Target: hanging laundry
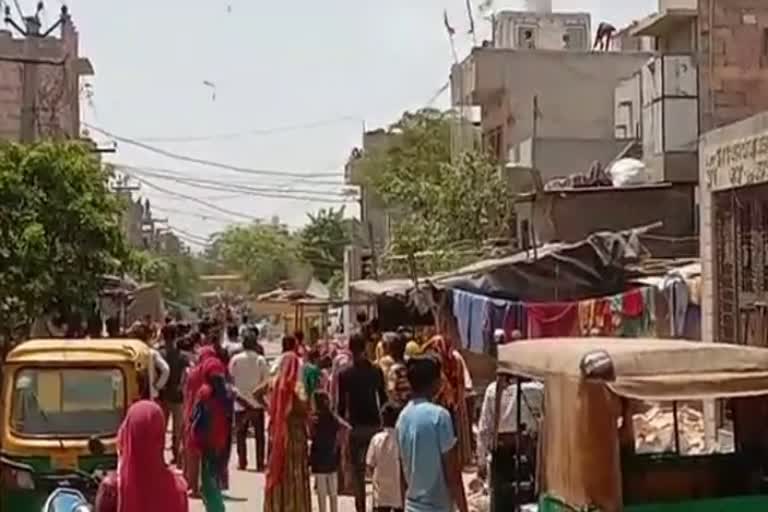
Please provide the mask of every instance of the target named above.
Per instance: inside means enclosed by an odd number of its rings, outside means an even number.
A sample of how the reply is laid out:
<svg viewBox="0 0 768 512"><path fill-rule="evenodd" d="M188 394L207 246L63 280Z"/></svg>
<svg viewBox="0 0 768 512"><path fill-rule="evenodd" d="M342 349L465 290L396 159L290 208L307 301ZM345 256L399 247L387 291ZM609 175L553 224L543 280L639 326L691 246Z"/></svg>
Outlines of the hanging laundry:
<svg viewBox="0 0 768 512"><path fill-rule="evenodd" d="M529 337L534 338L557 337L573 337L578 336L579 330L578 303L574 302L570 303L548 303L526 304L528 316L528 323Z"/></svg>
<svg viewBox="0 0 768 512"><path fill-rule="evenodd" d="M690 340L701 340L701 307L697 305L689 305L686 313L685 326L683 332L683 338Z"/></svg>
<svg viewBox="0 0 768 512"><path fill-rule="evenodd" d="M683 276L675 271L666 275L662 281L660 287L666 298L670 312L671 334L674 337L680 337L684 335L686 313L689 305L689 291L688 286Z"/></svg>
<svg viewBox="0 0 768 512"><path fill-rule="evenodd" d="M483 331L486 315L486 311L490 304L490 300L485 297L466 292L459 290L453 290L453 311L456 318L462 347L475 352L484 353L484 335Z"/></svg>
<svg viewBox="0 0 768 512"><path fill-rule="evenodd" d="M637 288L615 296L611 300L611 311L616 335L621 337L634 338L654 336L655 332L655 307L653 290L647 288Z"/></svg>
<svg viewBox="0 0 768 512"><path fill-rule="evenodd" d="M457 322L457 327L460 339L461 347L467 347L469 344L469 335L470 321L472 306L472 296L468 293L457 290L453 290L453 313Z"/></svg>
<svg viewBox="0 0 768 512"><path fill-rule="evenodd" d="M484 352L487 353L494 344L493 334L496 329L504 329L504 326L508 310L512 303L506 301L491 299L486 308L486 314L483 327L484 347Z"/></svg>
<svg viewBox="0 0 768 512"><path fill-rule="evenodd" d="M579 331L582 336L610 336L613 332L611 311L609 302L602 298L597 299L590 299L578 302Z"/></svg>
<svg viewBox="0 0 768 512"><path fill-rule="evenodd" d="M521 302L514 302L509 305L506 315L503 328L509 340L514 338L513 333L519 332L522 338L529 338L528 329L527 313L525 304Z"/></svg>

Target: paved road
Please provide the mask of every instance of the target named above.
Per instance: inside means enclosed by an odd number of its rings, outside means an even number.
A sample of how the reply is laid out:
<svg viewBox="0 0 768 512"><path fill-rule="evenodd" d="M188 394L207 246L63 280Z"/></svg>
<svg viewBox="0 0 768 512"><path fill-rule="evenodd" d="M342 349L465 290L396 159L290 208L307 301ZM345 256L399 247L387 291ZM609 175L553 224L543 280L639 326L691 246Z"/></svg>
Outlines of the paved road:
<svg viewBox="0 0 768 512"><path fill-rule="evenodd" d="M263 499L265 482L264 475L250 471L239 471L233 466L231 470L230 480L231 490L225 494L228 499L227 504L227 512L262 512L263 508ZM354 504L352 499L347 497L340 497L339 512L354 512ZM201 501L192 501L191 512L206 512ZM313 494L313 510L317 510L317 505Z"/></svg>

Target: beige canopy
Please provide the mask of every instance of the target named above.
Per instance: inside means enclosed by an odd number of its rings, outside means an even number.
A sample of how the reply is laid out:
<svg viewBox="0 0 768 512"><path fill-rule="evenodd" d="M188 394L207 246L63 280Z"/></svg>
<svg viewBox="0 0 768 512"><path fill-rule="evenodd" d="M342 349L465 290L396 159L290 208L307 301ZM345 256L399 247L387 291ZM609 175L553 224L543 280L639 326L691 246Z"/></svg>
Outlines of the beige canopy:
<svg viewBox="0 0 768 512"><path fill-rule="evenodd" d="M605 380L605 385L618 395L646 400L691 400L715 397L740 397L768 395L768 349L727 344L707 343L676 340L605 338L561 338L524 341L509 344L499 348L499 372L520 375L542 380L560 377L576 380L586 379L582 369L585 358L596 357L609 358L612 368L611 377Z"/></svg>

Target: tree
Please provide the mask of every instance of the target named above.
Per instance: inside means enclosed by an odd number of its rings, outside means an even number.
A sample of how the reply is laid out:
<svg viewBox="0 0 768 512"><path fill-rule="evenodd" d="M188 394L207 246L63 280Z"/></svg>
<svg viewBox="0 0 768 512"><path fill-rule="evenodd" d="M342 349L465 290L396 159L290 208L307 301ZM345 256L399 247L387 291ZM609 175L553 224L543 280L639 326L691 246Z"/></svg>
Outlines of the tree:
<svg viewBox="0 0 768 512"><path fill-rule="evenodd" d="M363 154L359 163L368 184L387 205L399 212L393 230L393 243L389 249L392 254L411 255L420 251L430 251L450 254L460 247L479 248L483 242L491 238L508 237L512 208L505 185L495 161L486 153L479 151L469 151L451 158L451 126L453 113L426 109L413 113L407 113L387 131L389 138L388 143Z"/></svg>
<svg viewBox="0 0 768 512"><path fill-rule="evenodd" d="M143 282L151 282L158 283L162 288L164 297L174 301L189 305L196 304L199 291L199 273L198 269L199 263L194 256L187 254L162 255L146 251L133 251L131 255L129 270L137 279Z"/></svg>
<svg viewBox="0 0 768 512"><path fill-rule="evenodd" d="M0 147L0 278L0 337L9 340L18 327L26 328L38 316L44 313L68 314L73 311L91 306L96 299L102 276L119 271L128 254L119 226L120 203L108 186L109 175L86 146L76 143L41 143L30 146L6 144Z"/></svg>
<svg viewBox="0 0 768 512"><path fill-rule="evenodd" d="M345 249L351 242L351 229L350 224L344 217L345 210L343 206L336 210L332 208L319 210L316 214L308 214L309 223L299 232L299 246L301 258L313 268L315 277L327 284L335 273L343 271L344 253Z"/></svg>
<svg viewBox="0 0 768 512"><path fill-rule="evenodd" d="M305 277L308 271L299 259L299 243L296 236L292 235L285 227L275 223L267 224L258 222L247 226L230 226L224 231L214 236L212 246L207 254L208 258L228 268L242 274L248 279L252 292L257 293L268 291L275 288L281 281Z"/></svg>

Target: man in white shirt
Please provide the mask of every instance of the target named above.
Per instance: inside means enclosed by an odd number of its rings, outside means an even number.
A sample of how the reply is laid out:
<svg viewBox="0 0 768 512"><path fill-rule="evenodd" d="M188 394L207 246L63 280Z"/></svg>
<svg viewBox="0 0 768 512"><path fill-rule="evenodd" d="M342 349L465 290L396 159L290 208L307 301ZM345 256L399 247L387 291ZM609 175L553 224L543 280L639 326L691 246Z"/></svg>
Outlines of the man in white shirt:
<svg viewBox="0 0 768 512"><path fill-rule="evenodd" d="M265 423L264 406L262 402L254 398L254 391L263 386L269 380L269 367L265 358L257 352L258 338L258 331L254 328L247 333L243 343L243 351L234 356L229 363L229 369L238 398L235 404L235 417L236 439L239 469L244 471L247 467L247 436L252 425L255 432L256 456L256 466L258 471L263 471L265 467Z"/></svg>
<svg viewBox="0 0 768 512"><path fill-rule="evenodd" d="M481 477L486 478L488 469L487 465L494 427L497 382L493 381L487 387L482 405L479 426L477 446L478 466L478 472ZM527 432L537 432L539 420L542 415L542 408L544 393L544 386L538 382L524 381L521 385L523 399L521 405L521 422ZM506 378L505 386L502 392L500 406L499 429L500 434L517 432L517 384L514 378Z"/></svg>
<svg viewBox="0 0 768 512"><path fill-rule="evenodd" d="M170 367L159 351L153 347L151 342L152 336L152 331L149 325L137 322L128 330L128 335L141 340L149 347L152 359L152 364L150 364L148 369L149 389L149 397L151 400L158 401L161 391L166 385L170 376Z"/></svg>

